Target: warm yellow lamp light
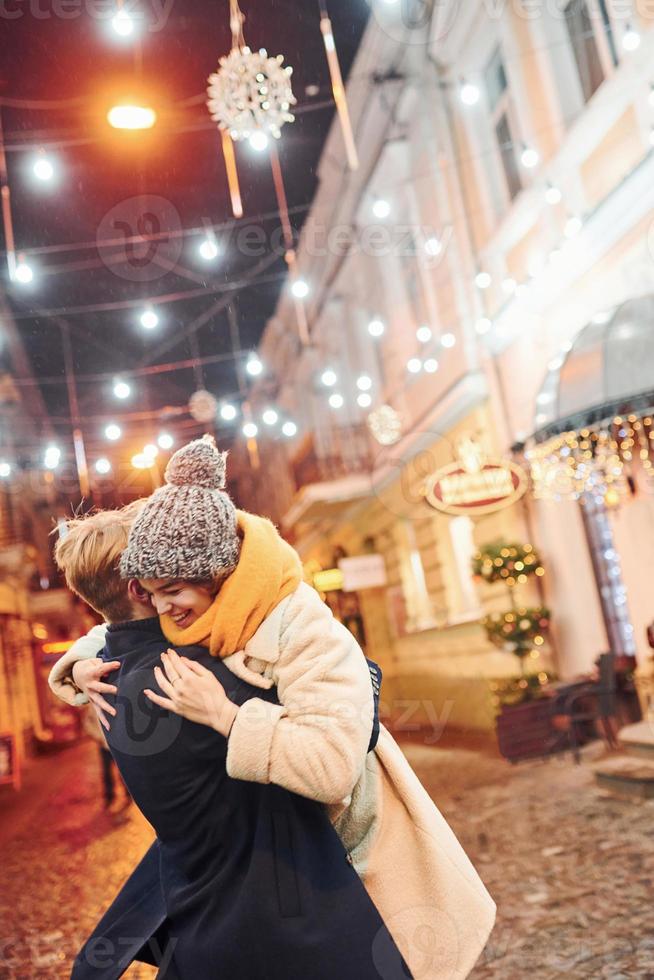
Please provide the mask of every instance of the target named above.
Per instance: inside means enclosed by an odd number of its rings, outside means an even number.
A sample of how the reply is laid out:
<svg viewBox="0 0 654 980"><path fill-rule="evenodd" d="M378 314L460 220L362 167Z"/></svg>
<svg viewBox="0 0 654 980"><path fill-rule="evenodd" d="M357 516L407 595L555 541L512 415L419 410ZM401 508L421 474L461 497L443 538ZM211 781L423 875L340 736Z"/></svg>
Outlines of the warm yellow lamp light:
<svg viewBox="0 0 654 980"><path fill-rule="evenodd" d="M157 116L155 111L149 107L125 104L112 107L108 113L107 118L111 126L117 129L139 130L152 128L156 121Z"/></svg>

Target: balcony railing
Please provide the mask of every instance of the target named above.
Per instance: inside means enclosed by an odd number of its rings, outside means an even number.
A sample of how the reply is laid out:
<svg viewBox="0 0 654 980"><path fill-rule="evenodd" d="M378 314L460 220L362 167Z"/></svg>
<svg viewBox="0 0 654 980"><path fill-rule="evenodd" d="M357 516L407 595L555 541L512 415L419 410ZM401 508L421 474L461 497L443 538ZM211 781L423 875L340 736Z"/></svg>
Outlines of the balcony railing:
<svg viewBox="0 0 654 980"><path fill-rule="evenodd" d="M313 436L296 457L292 464L293 474L297 490L310 484L332 481L349 475L367 473L371 472L373 461L373 451L370 434L365 424L360 426L334 427Z"/></svg>

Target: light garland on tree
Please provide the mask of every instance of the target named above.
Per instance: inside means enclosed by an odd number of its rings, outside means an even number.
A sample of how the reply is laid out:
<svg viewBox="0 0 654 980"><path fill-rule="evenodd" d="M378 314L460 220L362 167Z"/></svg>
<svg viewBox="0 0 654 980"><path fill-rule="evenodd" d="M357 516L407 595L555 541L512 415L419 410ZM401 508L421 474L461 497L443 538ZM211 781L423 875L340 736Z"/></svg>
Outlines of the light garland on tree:
<svg viewBox="0 0 654 980"><path fill-rule="evenodd" d="M635 476L640 468L645 478L645 487L651 490L654 473L654 418L650 415L641 416L632 413L626 417L615 416L610 423L564 432L530 448L525 454L530 466L535 498L543 499L566 500L583 500L586 494L602 500L609 506L617 506L634 488Z"/></svg>

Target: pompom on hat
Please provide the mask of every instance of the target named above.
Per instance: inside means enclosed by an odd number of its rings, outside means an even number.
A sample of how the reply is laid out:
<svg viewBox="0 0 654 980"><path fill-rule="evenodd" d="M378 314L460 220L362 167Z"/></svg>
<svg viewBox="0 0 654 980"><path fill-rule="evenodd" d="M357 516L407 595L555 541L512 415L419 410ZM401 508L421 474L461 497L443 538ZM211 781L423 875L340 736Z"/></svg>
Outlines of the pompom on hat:
<svg viewBox="0 0 654 980"><path fill-rule="evenodd" d="M199 581L216 579L232 572L238 563L240 550L236 510L230 497L224 492L227 454L218 450L213 437L207 435L182 447L171 457L165 472L166 484L151 495L131 528L127 547L121 556L120 571L123 578L166 579Z"/></svg>

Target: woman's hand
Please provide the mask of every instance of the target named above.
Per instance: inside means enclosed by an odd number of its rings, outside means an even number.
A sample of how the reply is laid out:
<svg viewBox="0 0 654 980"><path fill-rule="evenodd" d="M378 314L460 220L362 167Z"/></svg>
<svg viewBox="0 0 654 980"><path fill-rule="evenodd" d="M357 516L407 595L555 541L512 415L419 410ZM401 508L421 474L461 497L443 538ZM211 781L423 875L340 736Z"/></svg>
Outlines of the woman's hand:
<svg viewBox="0 0 654 980"><path fill-rule="evenodd" d="M117 694L116 686L104 683L102 679L106 674L114 672L120 667L120 661L106 662L96 657L75 661L72 670L72 677L76 685L89 699L102 726L108 731L110 727L105 712L115 717L117 711L101 696L105 693Z"/></svg>
<svg viewBox="0 0 654 980"><path fill-rule="evenodd" d="M154 671L158 685L168 697L163 697L146 688L144 692L149 699L161 707L196 723L207 725L227 737L238 712L238 706L229 700L223 687L215 676L202 665L185 657L181 657L173 650L169 649L167 653L162 653L161 658L165 670L155 666Z"/></svg>

